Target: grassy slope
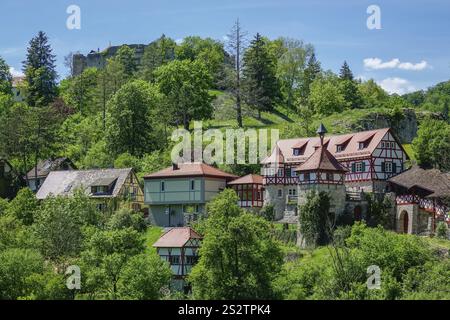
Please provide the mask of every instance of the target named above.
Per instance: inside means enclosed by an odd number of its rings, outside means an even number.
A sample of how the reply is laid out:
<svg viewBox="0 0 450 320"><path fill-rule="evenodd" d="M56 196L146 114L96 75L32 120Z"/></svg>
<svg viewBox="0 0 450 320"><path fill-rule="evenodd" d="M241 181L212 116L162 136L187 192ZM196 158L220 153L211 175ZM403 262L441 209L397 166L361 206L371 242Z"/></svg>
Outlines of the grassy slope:
<svg viewBox="0 0 450 320"><path fill-rule="evenodd" d="M301 132L300 121L300 115L279 105L275 108L274 112L262 112L261 120L257 118L257 113L246 105L242 104L243 123L246 128L274 128L282 130L289 126L290 129ZM360 109L346 110L340 113L333 114L328 116L314 116L311 122L311 128L316 128L322 121L327 128L329 132L334 134L351 132L353 127L358 127L358 121L371 113L387 113L387 109ZM213 120L205 121L208 127L223 129L231 127L237 127L236 116L236 112L234 108L234 98L229 94L218 91L214 91L210 93L215 99L213 103L215 110Z"/></svg>

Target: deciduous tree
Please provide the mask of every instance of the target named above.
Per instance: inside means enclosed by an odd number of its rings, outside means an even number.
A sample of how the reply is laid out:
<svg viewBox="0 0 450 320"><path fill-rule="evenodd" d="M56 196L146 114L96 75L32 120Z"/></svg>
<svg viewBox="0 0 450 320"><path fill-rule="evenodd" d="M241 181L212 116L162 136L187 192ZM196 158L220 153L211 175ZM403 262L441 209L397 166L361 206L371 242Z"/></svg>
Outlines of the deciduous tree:
<svg viewBox="0 0 450 320"><path fill-rule="evenodd" d="M202 299L267 299L273 297L273 291L272 282L280 270L282 262L282 254L279 246L271 235L269 223L262 218L245 212L237 206L237 195L233 190L227 189L217 196L208 206L208 216L204 226L205 234L200 251L200 261L193 269L189 279L192 284L194 297Z"/></svg>
<svg viewBox="0 0 450 320"><path fill-rule="evenodd" d="M181 61L175 60L164 65L156 70L156 81L162 93L167 97L168 108L165 113L171 113L172 118L178 125L182 124L185 129L189 129L189 121L194 120L209 119L212 115L211 97L208 91L211 86L211 76L203 62L197 60L195 61L185 60Z"/></svg>

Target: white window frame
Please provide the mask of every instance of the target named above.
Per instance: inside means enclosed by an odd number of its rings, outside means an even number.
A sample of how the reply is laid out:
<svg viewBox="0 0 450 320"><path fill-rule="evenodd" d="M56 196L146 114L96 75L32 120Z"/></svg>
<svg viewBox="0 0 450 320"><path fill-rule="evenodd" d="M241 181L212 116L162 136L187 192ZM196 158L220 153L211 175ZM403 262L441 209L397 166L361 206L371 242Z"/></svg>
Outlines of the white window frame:
<svg viewBox="0 0 450 320"><path fill-rule="evenodd" d="M291 168L291 177L297 177L298 175L296 170L294 169L296 168Z"/></svg>
<svg viewBox="0 0 450 320"><path fill-rule="evenodd" d="M278 189L277 192L278 198L282 198L283 196L283 190L282 189Z"/></svg>
<svg viewBox="0 0 450 320"><path fill-rule="evenodd" d="M355 165L355 172L363 172L363 162L356 162Z"/></svg>
<svg viewBox="0 0 450 320"><path fill-rule="evenodd" d="M388 173L392 173L393 171L392 172L393 168L393 162L385 162L384 164L385 172Z"/></svg>
<svg viewBox="0 0 450 320"><path fill-rule="evenodd" d="M277 176L279 177L283 177L284 175L284 169L282 168L278 168L277 172ZM281 171L281 176L280 174Z"/></svg>

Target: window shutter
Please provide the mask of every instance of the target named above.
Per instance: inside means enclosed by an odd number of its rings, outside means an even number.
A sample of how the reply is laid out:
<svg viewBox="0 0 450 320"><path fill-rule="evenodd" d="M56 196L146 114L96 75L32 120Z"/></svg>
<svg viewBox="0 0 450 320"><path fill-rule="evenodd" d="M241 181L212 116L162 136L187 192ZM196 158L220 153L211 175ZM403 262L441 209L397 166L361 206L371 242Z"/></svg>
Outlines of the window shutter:
<svg viewBox="0 0 450 320"><path fill-rule="evenodd" d="M382 162L381 167L381 171L384 172L385 172L385 162Z"/></svg>
<svg viewBox="0 0 450 320"><path fill-rule="evenodd" d="M365 172L366 170L366 165L364 161L362 163L362 172Z"/></svg>
<svg viewBox="0 0 450 320"><path fill-rule="evenodd" d="M397 172L397 165L394 161L392 164L392 172L395 173Z"/></svg>
<svg viewBox="0 0 450 320"><path fill-rule="evenodd" d="M353 173L356 172L356 163L352 163L352 164L351 168L353 169L351 169Z"/></svg>

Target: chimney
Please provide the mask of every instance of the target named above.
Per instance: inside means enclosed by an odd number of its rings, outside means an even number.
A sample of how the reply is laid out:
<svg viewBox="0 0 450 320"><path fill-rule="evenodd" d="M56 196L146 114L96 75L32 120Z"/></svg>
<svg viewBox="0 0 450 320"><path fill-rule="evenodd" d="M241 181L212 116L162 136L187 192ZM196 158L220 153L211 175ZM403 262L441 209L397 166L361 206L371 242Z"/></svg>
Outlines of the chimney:
<svg viewBox="0 0 450 320"><path fill-rule="evenodd" d="M173 170L179 170L179 167L177 163L172 163L172 166Z"/></svg>

